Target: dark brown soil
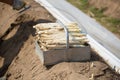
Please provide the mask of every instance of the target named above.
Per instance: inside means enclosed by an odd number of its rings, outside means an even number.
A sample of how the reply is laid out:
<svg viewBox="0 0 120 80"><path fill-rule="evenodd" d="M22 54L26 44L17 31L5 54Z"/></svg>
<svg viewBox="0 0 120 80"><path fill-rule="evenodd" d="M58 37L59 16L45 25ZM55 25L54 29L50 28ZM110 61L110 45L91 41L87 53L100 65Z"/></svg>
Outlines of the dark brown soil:
<svg viewBox="0 0 120 80"><path fill-rule="evenodd" d="M0 25L3 24L5 24L4 25L0 27L0 32L2 36L10 26L11 24L11 30L10 28L8 32L4 37L3 35L2 40L0 43L0 76L4 76L7 77L8 80L88 80L92 79L97 80L120 80L120 75L115 74L99 57L92 52L91 60L87 62L67 62L59 63L53 66L46 67L43 65L41 63L38 56L35 53L35 38L34 40L35 31L32 26L38 23L49 22L55 22L55 19L42 7L38 4L32 0L25 0L27 3L32 5L32 8L31 8L27 11L21 14L17 14L11 17L11 15L15 14L18 11L13 11L10 6L0 3Z"/></svg>

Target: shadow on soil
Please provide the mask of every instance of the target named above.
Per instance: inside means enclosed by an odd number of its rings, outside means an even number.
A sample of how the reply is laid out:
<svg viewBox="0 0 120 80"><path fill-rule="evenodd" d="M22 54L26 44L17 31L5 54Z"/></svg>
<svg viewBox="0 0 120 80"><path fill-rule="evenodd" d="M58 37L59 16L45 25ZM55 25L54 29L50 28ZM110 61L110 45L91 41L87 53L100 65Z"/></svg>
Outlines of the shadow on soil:
<svg viewBox="0 0 120 80"><path fill-rule="evenodd" d="M50 22L52 21L41 19L40 19L36 21L33 20L35 19L29 19L31 20L23 21L22 21L18 23L13 23L8 31L7 30L3 37L1 38L4 40L1 40L0 45L0 57L4 58L4 62L2 67L0 69L0 77L4 75L6 72L9 66L15 57L17 56L24 44L28 39L30 35L34 36L35 34L35 29L33 29L33 26L38 23L43 23ZM9 35L7 34L12 34L12 30L17 28L17 30L15 34L13 36L6 40L3 39Z"/></svg>

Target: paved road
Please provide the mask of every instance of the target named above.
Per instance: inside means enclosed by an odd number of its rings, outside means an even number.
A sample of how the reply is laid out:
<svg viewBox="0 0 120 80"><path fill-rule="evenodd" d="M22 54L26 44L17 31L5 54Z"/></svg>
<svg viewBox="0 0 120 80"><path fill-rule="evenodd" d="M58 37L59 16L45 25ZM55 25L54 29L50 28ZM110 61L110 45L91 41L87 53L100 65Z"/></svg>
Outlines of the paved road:
<svg viewBox="0 0 120 80"><path fill-rule="evenodd" d="M107 30L93 19L88 16L81 11L76 8L70 4L65 0L46 0L56 8L70 20L78 23L81 28L82 28L84 32L88 33L93 38L107 49L114 54L120 59L120 41L117 37ZM81 25L82 23L82 27Z"/></svg>

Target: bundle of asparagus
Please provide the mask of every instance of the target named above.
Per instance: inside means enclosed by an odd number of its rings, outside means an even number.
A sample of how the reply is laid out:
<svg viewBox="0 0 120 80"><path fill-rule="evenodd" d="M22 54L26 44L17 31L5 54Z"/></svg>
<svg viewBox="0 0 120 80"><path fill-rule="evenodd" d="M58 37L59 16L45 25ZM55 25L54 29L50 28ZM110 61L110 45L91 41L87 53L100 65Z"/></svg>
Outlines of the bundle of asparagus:
<svg viewBox="0 0 120 80"><path fill-rule="evenodd" d="M68 27L67 26L70 36L72 36L72 40L76 42L77 41L82 45L80 46L84 46L85 43L88 43L88 40L85 33L82 33L82 31L79 27L77 23L73 22L74 23L70 23L67 25ZM78 43L78 45L79 45L79 44Z"/></svg>
<svg viewBox="0 0 120 80"><path fill-rule="evenodd" d="M32 27L36 29L36 40L37 40L39 44L41 49L45 51L47 51L53 49L58 49L65 48L66 46L66 35L63 27L62 27L57 23L41 23L43 24L39 24ZM77 27L76 29L76 24L74 23L72 23L68 25L69 37L69 45L71 46L80 45L80 46L84 44L86 42L87 42L86 36L85 34L81 34L79 29Z"/></svg>

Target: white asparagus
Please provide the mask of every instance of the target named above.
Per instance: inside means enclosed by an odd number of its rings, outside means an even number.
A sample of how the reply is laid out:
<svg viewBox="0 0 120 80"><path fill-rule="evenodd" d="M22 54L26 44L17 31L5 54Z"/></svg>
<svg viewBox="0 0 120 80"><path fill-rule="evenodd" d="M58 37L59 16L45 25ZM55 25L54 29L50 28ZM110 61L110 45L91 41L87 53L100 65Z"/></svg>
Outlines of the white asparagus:
<svg viewBox="0 0 120 80"><path fill-rule="evenodd" d="M63 27L62 27L56 23L41 23L43 24L39 24L35 26L33 26L36 30L36 38L39 43L39 44L41 48L42 49L46 51L47 50L52 49L56 49L65 48L66 46L66 35ZM76 23L72 23L68 25L69 37L70 35L69 39L69 43L70 47L80 47L85 46L84 43L88 42L88 41L85 34L80 33L81 29L80 30Z"/></svg>

